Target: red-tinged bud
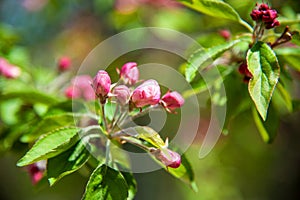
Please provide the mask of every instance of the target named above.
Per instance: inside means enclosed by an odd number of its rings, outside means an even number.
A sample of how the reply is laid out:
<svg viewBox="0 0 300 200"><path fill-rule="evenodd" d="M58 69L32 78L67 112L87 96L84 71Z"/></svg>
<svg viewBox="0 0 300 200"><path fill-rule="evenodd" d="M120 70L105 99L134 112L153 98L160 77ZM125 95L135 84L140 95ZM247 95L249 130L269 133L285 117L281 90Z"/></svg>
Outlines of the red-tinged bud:
<svg viewBox="0 0 300 200"><path fill-rule="evenodd" d="M77 87L73 86L69 86L69 87L65 89L65 96L69 99L77 99L81 97L81 92Z"/></svg>
<svg viewBox="0 0 300 200"><path fill-rule="evenodd" d="M86 75L79 75L81 76L76 76L76 77L72 79L71 84L65 91L65 96L70 99L73 99L82 98L88 101L93 100L96 98L94 90L91 86L92 80L92 79L90 76Z"/></svg>
<svg viewBox="0 0 300 200"><path fill-rule="evenodd" d="M96 96L100 98L101 103L105 103L107 96L108 98L108 94L110 91L111 81L110 77L107 72L103 70L99 70L95 77L94 77L92 86L93 86L94 91L96 95Z"/></svg>
<svg viewBox="0 0 300 200"><path fill-rule="evenodd" d="M21 69L19 67L12 65L11 64L7 62L7 60L3 58L0 58L0 74L7 78L12 79L18 78L21 74Z"/></svg>
<svg viewBox="0 0 300 200"><path fill-rule="evenodd" d="M44 172L46 168L46 162L47 161L43 160L32 164L27 167L27 170L29 174L33 185L37 184L43 177L44 176Z"/></svg>
<svg viewBox="0 0 300 200"><path fill-rule="evenodd" d="M225 29L221 30L220 29L219 33L225 40L229 40L231 36L231 34L229 30Z"/></svg>
<svg viewBox="0 0 300 200"><path fill-rule="evenodd" d="M269 10L271 8L267 5L269 4L262 3L262 5L261 3L258 9L258 10L263 11Z"/></svg>
<svg viewBox="0 0 300 200"><path fill-rule="evenodd" d="M171 110L171 111L177 108L179 108L184 104L184 100L183 98L178 92L174 91L172 92L168 92L162 97L161 102L161 103L165 109L166 108L167 110Z"/></svg>
<svg viewBox="0 0 300 200"><path fill-rule="evenodd" d="M274 26L279 26L280 25L279 21L275 19L275 20L270 23L265 23L266 25L266 29L270 29L276 27Z"/></svg>
<svg viewBox="0 0 300 200"><path fill-rule="evenodd" d="M252 19L252 20L256 21L260 20L262 16L262 12L258 10L252 10L252 11L250 15Z"/></svg>
<svg viewBox="0 0 300 200"><path fill-rule="evenodd" d="M130 91L128 87L124 85L120 85L116 86L113 90L113 95L115 95L118 102L122 105L123 105L127 104L130 98Z"/></svg>
<svg viewBox="0 0 300 200"><path fill-rule="evenodd" d="M120 78L123 79L124 83L126 84L133 85L138 81L139 77L139 71L137 67L137 63L133 62L129 62L125 64L124 64L121 69L120 74Z"/></svg>
<svg viewBox="0 0 300 200"><path fill-rule="evenodd" d="M176 152L172 151L169 149L157 149L150 151L156 158L157 159L162 162L165 166L173 168L178 168L180 166L181 162L181 156Z"/></svg>
<svg viewBox="0 0 300 200"><path fill-rule="evenodd" d="M140 108L147 105L155 105L159 103L160 97L160 87L158 83L154 80L151 79L146 81L135 89L132 94L131 99L131 101L135 106Z"/></svg>
<svg viewBox="0 0 300 200"><path fill-rule="evenodd" d="M272 22L277 18L277 11L275 10L266 10L268 11L264 11L262 17L262 21L267 23Z"/></svg>
<svg viewBox="0 0 300 200"><path fill-rule="evenodd" d="M65 57L61 57L58 61L58 68L60 71L64 71L68 70L71 66L71 59L69 57L63 56Z"/></svg>

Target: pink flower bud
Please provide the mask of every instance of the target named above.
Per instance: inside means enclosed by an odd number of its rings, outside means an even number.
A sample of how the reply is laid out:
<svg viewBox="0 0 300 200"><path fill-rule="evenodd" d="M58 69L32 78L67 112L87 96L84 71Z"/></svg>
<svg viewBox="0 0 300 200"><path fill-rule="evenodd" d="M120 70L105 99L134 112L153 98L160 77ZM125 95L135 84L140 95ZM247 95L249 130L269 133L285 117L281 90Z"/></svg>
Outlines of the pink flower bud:
<svg viewBox="0 0 300 200"><path fill-rule="evenodd" d="M125 64L124 64L121 69L120 74L120 78L123 79L125 84L133 85L138 81L139 77L139 71L137 67L137 63L133 62L129 62Z"/></svg>
<svg viewBox="0 0 300 200"><path fill-rule="evenodd" d="M184 100L183 98L178 92L174 91L172 92L168 92L162 97L161 102L164 108L165 107L166 109L173 110L177 108L179 108L184 104Z"/></svg>
<svg viewBox="0 0 300 200"><path fill-rule="evenodd" d="M172 151L168 149L162 149L164 150L158 149L151 152L156 158L157 159L161 161L165 166L173 168L178 168L180 166L181 162L181 156L176 152Z"/></svg>
<svg viewBox="0 0 300 200"><path fill-rule="evenodd" d="M131 99L132 103L137 107L141 107L140 108L147 105L155 105L159 103L160 97L160 87L158 83L154 80L150 80L152 79L146 81L135 89L132 94Z"/></svg>
<svg viewBox="0 0 300 200"><path fill-rule="evenodd" d="M92 87L91 88L92 79L90 76L86 75L81 75L72 79L71 84L72 85L65 89L65 96L70 99L73 99L82 98L88 101L93 100L96 98L95 93Z"/></svg>
<svg viewBox="0 0 300 200"><path fill-rule="evenodd" d="M231 34L229 30L225 29L221 30L220 29L219 33L225 40L229 40L231 36Z"/></svg>
<svg viewBox="0 0 300 200"><path fill-rule="evenodd" d="M65 96L69 99L77 99L81 97L81 93L79 89L77 87L73 86L69 86L69 87L65 89Z"/></svg>
<svg viewBox="0 0 300 200"><path fill-rule="evenodd" d="M113 91L113 94L116 95L116 98L118 102L122 105L124 105L128 103L130 96L130 91L128 87L124 85L118 85L120 86L116 86Z"/></svg>
<svg viewBox="0 0 300 200"><path fill-rule="evenodd" d="M266 25L266 29L270 29L276 27L274 26L279 26L280 25L279 21L275 19L275 20L269 23L265 23Z"/></svg>
<svg viewBox="0 0 300 200"><path fill-rule="evenodd" d="M2 58L0 58L0 74L7 78L12 79L18 78L21 74L21 71L19 67L11 65L12 64L8 63L6 59Z"/></svg>
<svg viewBox="0 0 300 200"><path fill-rule="evenodd" d="M262 12L258 10L253 10L250 15L252 19L252 20L256 21L260 20L262 16Z"/></svg>
<svg viewBox="0 0 300 200"><path fill-rule="evenodd" d="M97 96L99 97L102 103L104 103L106 99L108 94L110 91L111 81L110 77L107 72L103 70L99 70L95 77L94 76L93 83L93 88L96 95Z"/></svg>
<svg viewBox="0 0 300 200"><path fill-rule="evenodd" d="M46 162L47 161L43 160L32 164L27 167L27 170L29 174L33 185L37 184L43 177L44 176L44 172L46 168Z"/></svg>
<svg viewBox="0 0 300 200"><path fill-rule="evenodd" d="M63 56L65 57L61 57L58 61L58 68L60 71L64 71L68 70L71 66L71 59L69 57Z"/></svg>

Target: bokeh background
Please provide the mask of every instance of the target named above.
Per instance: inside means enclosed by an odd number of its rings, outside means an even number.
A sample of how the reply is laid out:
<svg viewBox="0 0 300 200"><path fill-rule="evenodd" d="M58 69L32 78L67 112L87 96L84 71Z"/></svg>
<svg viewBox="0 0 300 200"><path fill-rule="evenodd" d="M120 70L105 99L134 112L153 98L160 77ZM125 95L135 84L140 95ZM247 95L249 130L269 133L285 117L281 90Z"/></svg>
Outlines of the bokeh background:
<svg viewBox="0 0 300 200"><path fill-rule="evenodd" d="M1 54L12 52L10 56L30 64L34 68L46 68L55 70L58 57L68 55L72 60L72 65L75 71L87 55L97 44L115 34L128 29L140 27L162 27L177 30L196 39L204 46L209 42L209 38L204 39L206 34L216 33L220 30L228 29L233 33L245 31L242 27L229 21L216 19L195 12L168 0L88 0L0 0L0 46ZM278 131L278 135L272 144L264 144L254 124L250 111L246 111L232 121L227 135L222 135L216 146L208 156L202 159L198 159L198 154L205 131L208 125L209 109L202 107L198 135L187 153L195 172L199 190L196 194L186 185L161 170L149 173L135 174L138 184L136 199L192 199L211 200L218 199L296 199L300 197L300 135L299 127L300 113L296 112L281 119ZM52 187L44 186L32 186L28 175L25 170L16 167L16 163L22 154L18 152L1 152L0 163L0 199L7 200L45 200L49 199L64 200L71 200L80 199L84 191L88 178L77 173L67 176ZM182 61L169 56L165 53L147 50L148 51L134 52L117 60L114 65L134 60L140 63L154 62L165 63L178 69ZM296 13L300 13L300 2L292 0L267 1L284 16L297 17ZM237 9L242 18L251 23L249 14L255 5L255 1L246 0L242 1L227 0L231 5ZM299 99L299 85L294 83L294 97ZM231 82L225 83L226 88L229 92ZM199 101L203 101L207 96L199 96ZM239 80L238 84L244 84Z"/></svg>

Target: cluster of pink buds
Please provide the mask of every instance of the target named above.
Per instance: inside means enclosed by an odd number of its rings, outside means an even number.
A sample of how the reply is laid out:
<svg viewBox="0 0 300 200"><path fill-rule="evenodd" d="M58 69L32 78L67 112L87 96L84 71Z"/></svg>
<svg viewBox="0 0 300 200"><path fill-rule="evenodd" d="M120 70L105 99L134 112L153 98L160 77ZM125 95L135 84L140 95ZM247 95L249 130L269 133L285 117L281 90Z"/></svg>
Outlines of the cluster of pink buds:
<svg viewBox="0 0 300 200"><path fill-rule="evenodd" d="M2 58L0 58L0 74L5 77L9 79L13 79L17 78L21 75L21 71L20 68L9 63L6 59Z"/></svg>
<svg viewBox="0 0 300 200"><path fill-rule="evenodd" d="M141 84L131 91L127 86L132 86L138 82L139 78L139 71L137 67L137 64L133 62L129 62L122 66L121 70L118 70L120 76L121 84L123 81L124 85L119 85L112 87L111 80L107 72L103 70L98 71L96 75L93 80L92 86L94 91L96 95L100 100L102 104L106 102L106 99L112 96L116 98L122 105L129 103L131 108L141 108L145 106L148 106L160 104L168 111L173 111L177 108L179 108L184 104L184 100L182 96L177 92L168 92L161 98L161 94L160 87L157 81L151 79L145 81Z"/></svg>
<svg viewBox="0 0 300 200"><path fill-rule="evenodd" d="M65 96L70 99L77 99L82 98L88 101L90 100L94 100L96 97L95 98L95 93L91 87L90 85L92 81L92 79L90 76L86 75L81 75L72 79L71 84L70 86L65 89Z"/></svg>
<svg viewBox="0 0 300 200"><path fill-rule="evenodd" d="M277 12L276 10L272 9L267 4L263 3L259 5L257 5L257 9L253 10L250 15L253 20L257 22L263 22L265 26L266 29L270 29L280 25L279 21L276 18L278 17Z"/></svg>
<svg viewBox="0 0 300 200"><path fill-rule="evenodd" d="M91 82L91 87L101 106L103 121L103 125L109 134L113 132L117 123L121 120L120 124L125 123L122 119L126 120L125 116L135 109L139 109L141 114L143 114L143 108L147 107L144 111L145 113L154 108L162 108L171 113L175 113L175 109L182 107L184 103L183 97L177 91L169 91L161 97L161 89L159 83L155 80L151 79L143 81L139 80L139 70L136 62L128 62L122 66L120 70L118 69L117 71L120 77L118 83L112 83L109 74L103 70L99 70ZM168 149L166 144L166 147L158 149L145 147L144 149L148 149L151 154L165 166L173 168L178 168L181 162L181 158L179 154ZM116 110L114 116L120 116L108 121L105 117L105 106L107 102L116 103Z"/></svg>

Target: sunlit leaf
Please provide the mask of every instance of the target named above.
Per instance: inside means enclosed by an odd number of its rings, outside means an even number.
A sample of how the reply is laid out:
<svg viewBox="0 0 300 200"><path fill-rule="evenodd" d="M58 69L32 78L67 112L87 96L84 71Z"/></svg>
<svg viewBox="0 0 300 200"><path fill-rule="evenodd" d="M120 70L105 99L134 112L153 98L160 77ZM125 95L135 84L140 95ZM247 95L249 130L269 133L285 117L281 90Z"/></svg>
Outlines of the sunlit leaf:
<svg viewBox="0 0 300 200"><path fill-rule="evenodd" d="M185 75L188 82L190 82L195 78L196 74L196 73L199 69L200 71L215 59L222 55L224 52L231 48L236 44L240 42L249 41L249 40L248 36L244 38L240 38L226 43L209 48L205 49L204 48L196 50L189 58L187 62L189 62L188 63L185 69Z"/></svg>
<svg viewBox="0 0 300 200"><path fill-rule="evenodd" d="M275 54L271 48L265 43L261 42L257 42L247 53L247 64L249 70L254 77L249 81L248 90L252 99L255 104L257 109L263 120L266 120L268 107L271 100L272 95L278 81L280 73L280 68Z"/></svg>
<svg viewBox="0 0 300 200"><path fill-rule="evenodd" d="M55 157L48 159L47 164L47 175L50 185L54 184L63 177L80 169L86 162L89 159L90 155L89 151L86 148L84 144L80 141L78 143L66 151L62 153Z"/></svg>
<svg viewBox="0 0 300 200"><path fill-rule="evenodd" d="M52 115L46 117L35 126L32 129L30 133L25 134L21 137L21 141L25 143L27 143L34 142L40 135L45 134L52 131L56 129L62 128L66 126L75 126L75 121L73 121L77 118L71 113L62 113L64 114Z"/></svg>
<svg viewBox="0 0 300 200"><path fill-rule="evenodd" d="M210 16L235 21L239 23L245 27L250 31L252 31L252 29L249 24L242 20L236 10L233 8L227 3L222 1L216 0L177 0L180 2L184 5L199 12L203 13Z"/></svg>
<svg viewBox="0 0 300 200"><path fill-rule="evenodd" d="M78 139L77 134L79 130L78 128L74 127L67 127L63 128L57 129L45 135L37 141L29 151L18 161L17 166L23 166L28 165L40 160L44 160L55 156L63 152L72 146Z"/></svg>
<svg viewBox="0 0 300 200"><path fill-rule="evenodd" d="M127 199L128 195L128 186L121 172L115 170L105 165L99 165L94 171L90 177L84 194L82 198L82 200L122 200Z"/></svg>

